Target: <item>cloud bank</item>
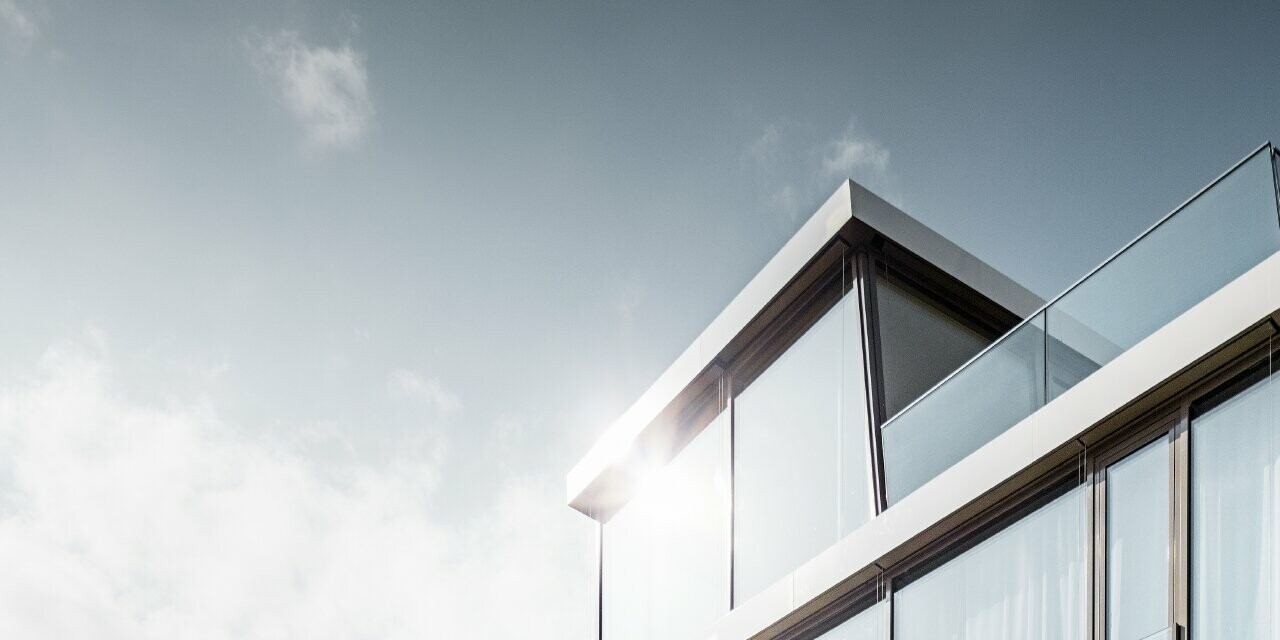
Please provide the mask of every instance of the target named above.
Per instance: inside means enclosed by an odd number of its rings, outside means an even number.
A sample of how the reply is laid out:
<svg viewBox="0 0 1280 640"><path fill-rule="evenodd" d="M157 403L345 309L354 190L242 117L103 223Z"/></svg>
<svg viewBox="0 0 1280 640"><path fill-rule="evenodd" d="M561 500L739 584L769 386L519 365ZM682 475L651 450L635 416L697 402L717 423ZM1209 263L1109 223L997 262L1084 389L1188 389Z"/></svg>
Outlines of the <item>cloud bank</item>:
<svg viewBox="0 0 1280 640"><path fill-rule="evenodd" d="M300 452L256 438L221 419L215 406L199 399L140 404L116 392L112 359L100 334L91 334L50 347L26 382L0 389L0 567L0 638L196 639L217 638L585 638L590 629L590 540L560 501L559 483L548 477L511 477L479 515L459 523L443 523L431 515L435 481L415 463L356 468L334 483Z"/></svg>
<svg viewBox="0 0 1280 640"><path fill-rule="evenodd" d="M282 30L272 35L252 37L247 41L257 70L276 85L286 106L304 129L308 146L319 149L348 147L362 139L376 113L369 93L366 54L347 44L334 48L310 45L302 41L297 32Z"/></svg>

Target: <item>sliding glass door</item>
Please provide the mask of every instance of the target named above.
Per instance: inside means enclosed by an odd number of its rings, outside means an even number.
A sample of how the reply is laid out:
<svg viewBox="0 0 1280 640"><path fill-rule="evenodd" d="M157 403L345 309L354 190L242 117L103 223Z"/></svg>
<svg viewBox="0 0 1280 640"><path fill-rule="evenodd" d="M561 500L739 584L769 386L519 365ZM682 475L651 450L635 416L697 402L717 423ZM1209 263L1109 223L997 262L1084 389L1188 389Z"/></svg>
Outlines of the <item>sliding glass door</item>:
<svg viewBox="0 0 1280 640"><path fill-rule="evenodd" d="M1280 441L1280 377L1269 368L1239 382L1226 398L1209 400L1194 412L1191 422L1191 514L1190 627L1193 639L1270 640L1280 636Z"/></svg>

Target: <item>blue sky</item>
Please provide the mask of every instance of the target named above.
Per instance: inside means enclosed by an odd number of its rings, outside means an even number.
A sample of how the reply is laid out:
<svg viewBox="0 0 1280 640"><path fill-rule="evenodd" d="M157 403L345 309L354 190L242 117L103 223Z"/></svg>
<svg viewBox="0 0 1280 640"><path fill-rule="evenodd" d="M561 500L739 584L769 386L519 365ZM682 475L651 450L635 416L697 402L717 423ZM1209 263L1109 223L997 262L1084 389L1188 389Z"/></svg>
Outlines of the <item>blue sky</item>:
<svg viewBox="0 0 1280 640"><path fill-rule="evenodd" d="M63 637L92 628L96 637L589 637L592 524L563 505L563 474L845 177L855 178L1044 296L1055 293L1280 129L1280 85L1274 76L1280 8L1272 3L1171 7L1166 3L747 3L651 4L597 3L85 2L68 0L0 0L0 490L0 588L0 636Z"/></svg>

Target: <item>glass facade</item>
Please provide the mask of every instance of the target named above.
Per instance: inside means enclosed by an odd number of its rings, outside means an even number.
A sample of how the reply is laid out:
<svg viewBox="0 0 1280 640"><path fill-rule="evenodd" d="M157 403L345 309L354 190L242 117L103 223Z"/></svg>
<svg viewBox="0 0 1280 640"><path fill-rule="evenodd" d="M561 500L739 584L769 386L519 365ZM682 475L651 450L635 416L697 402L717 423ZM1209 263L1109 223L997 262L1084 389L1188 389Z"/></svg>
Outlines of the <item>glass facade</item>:
<svg viewBox="0 0 1280 640"><path fill-rule="evenodd" d="M1163 437L1109 467L1106 476L1106 546L1107 640L1146 640L1166 630L1169 624L1170 530L1170 443Z"/></svg>
<svg viewBox="0 0 1280 640"><path fill-rule="evenodd" d="M894 640L1082 640L1088 636L1086 490L1078 486L894 593Z"/></svg>
<svg viewBox="0 0 1280 640"><path fill-rule="evenodd" d="M1267 640L1280 636L1280 375L1272 374L1203 414L1193 417L1191 424L1191 508L1190 629L1194 638L1231 638L1235 640Z"/></svg>
<svg viewBox="0 0 1280 640"><path fill-rule="evenodd" d="M604 525L602 570L603 588L603 637L607 640L705 639L715 623L729 611L729 423L726 411L701 432L673 461L653 476L625 508Z"/></svg>
<svg viewBox="0 0 1280 640"><path fill-rule="evenodd" d="M991 344L909 288L885 277L874 281L876 319L864 318L859 287L835 302L830 289L776 316L783 331L753 334L779 343L751 354L778 353L744 388L729 388L739 369L727 362L721 388L736 393L728 407L602 527L601 633L604 640L709 638L723 617L866 523L883 507L893 505L1280 249L1280 225L1273 155L1268 149L1249 158L1058 299ZM875 598L885 598L816 637L826 640L1084 640L1280 639L1280 376L1269 354L1279 346L1272 337L1269 347L1213 368L1215 391L1197 386L1157 400L1170 408L1156 423L1105 426L1080 437L1079 477L1038 492L1016 488L953 529L929 532L928 558L882 561ZM891 418L882 425L870 424L870 397L881 397ZM971 537L995 521L1004 527L974 545ZM843 267L858 270L873 259L845 256ZM792 342L785 323L812 324ZM1023 479L1044 488L1049 478Z"/></svg>
<svg viewBox="0 0 1280 640"><path fill-rule="evenodd" d="M746 601L868 520L872 514L868 436L859 308L856 296L845 296L734 399L734 603Z"/></svg>

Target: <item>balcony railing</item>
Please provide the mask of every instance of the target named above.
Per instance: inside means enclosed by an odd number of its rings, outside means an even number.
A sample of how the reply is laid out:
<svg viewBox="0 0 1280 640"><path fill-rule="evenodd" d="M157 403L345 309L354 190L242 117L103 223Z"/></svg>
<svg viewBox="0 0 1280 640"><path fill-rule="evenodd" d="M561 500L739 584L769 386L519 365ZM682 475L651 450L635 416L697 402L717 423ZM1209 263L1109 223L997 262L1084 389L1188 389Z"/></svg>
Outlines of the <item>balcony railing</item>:
<svg viewBox="0 0 1280 640"><path fill-rule="evenodd" d="M1276 152L1269 142L1239 163L884 424L883 449L888 503L895 503L1046 404L1214 292L1280 250L1280 210L1277 186Z"/></svg>

